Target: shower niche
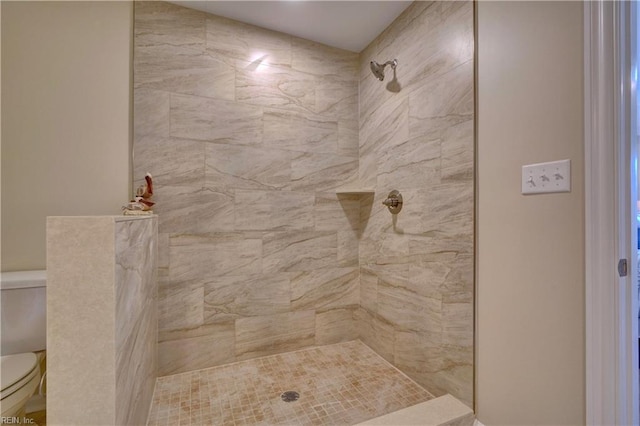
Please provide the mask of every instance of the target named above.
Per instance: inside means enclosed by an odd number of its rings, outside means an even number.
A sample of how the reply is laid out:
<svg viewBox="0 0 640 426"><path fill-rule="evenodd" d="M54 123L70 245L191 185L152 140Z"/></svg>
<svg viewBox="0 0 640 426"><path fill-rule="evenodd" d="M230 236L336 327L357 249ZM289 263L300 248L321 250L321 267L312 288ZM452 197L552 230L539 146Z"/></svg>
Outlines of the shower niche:
<svg viewBox="0 0 640 426"><path fill-rule="evenodd" d="M361 52L347 51L166 2L135 2L134 81L134 177L152 173L159 225L159 311L158 358L160 375L169 375L307 348L359 340L435 396L450 394L471 407L473 403L474 125L473 6L472 2L414 2ZM382 203L393 188L403 193L403 211L393 217ZM399 91L390 90L378 76L384 72L398 83ZM371 61L395 58L381 65Z"/></svg>

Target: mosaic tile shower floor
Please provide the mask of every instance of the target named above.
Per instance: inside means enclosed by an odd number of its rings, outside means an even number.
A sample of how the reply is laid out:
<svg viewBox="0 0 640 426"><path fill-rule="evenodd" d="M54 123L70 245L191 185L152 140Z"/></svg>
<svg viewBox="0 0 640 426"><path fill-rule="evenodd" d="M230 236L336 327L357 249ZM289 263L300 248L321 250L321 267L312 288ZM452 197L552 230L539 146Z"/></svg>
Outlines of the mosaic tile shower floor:
<svg viewBox="0 0 640 426"><path fill-rule="evenodd" d="M392 366L359 340L259 358L216 367L158 378L148 421L149 426L172 425L350 425L432 399L431 394ZM281 394L287 391L297 391L301 396L296 402L283 402Z"/></svg>

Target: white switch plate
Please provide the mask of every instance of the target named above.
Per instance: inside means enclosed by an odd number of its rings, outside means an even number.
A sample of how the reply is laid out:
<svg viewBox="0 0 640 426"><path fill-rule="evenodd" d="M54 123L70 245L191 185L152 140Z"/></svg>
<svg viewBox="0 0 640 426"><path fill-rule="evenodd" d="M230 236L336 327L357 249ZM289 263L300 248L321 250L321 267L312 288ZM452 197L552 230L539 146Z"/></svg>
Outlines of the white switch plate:
<svg viewBox="0 0 640 426"><path fill-rule="evenodd" d="M570 192L571 188L571 182L570 159L558 161L534 164L522 166L522 194L554 193L557 192Z"/></svg>

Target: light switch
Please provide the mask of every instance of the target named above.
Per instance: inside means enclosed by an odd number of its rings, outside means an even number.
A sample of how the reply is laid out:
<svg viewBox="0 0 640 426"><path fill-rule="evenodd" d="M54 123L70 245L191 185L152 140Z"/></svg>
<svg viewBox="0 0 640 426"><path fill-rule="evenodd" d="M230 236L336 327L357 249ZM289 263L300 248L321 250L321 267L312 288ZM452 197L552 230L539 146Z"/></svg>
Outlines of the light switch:
<svg viewBox="0 0 640 426"><path fill-rule="evenodd" d="M570 192L571 186L570 159L558 161L534 164L522 166L522 194L532 194L562 192Z"/></svg>

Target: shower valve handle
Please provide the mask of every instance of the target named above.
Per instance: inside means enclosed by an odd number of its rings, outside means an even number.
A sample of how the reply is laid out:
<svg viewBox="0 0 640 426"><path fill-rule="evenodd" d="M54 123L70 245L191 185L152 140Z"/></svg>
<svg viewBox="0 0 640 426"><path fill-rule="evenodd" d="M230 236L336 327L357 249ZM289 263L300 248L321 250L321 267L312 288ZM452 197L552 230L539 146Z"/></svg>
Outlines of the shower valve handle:
<svg viewBox="0 0 640 426"><path fill-rule="evenodd" d="M387 198L381 203L386 206L392 214L396 214L400 212L403 204L403 200L402 196L399 191L394 190L389 193Z"/></svg>
<svg viewBox="0 0 640 426"><path fill-rule="evenodd" d="M390 197L388 198L382 202L382 204L388 207L397 207L400 202L400 201L398 198L394 197Z"/></svg>

